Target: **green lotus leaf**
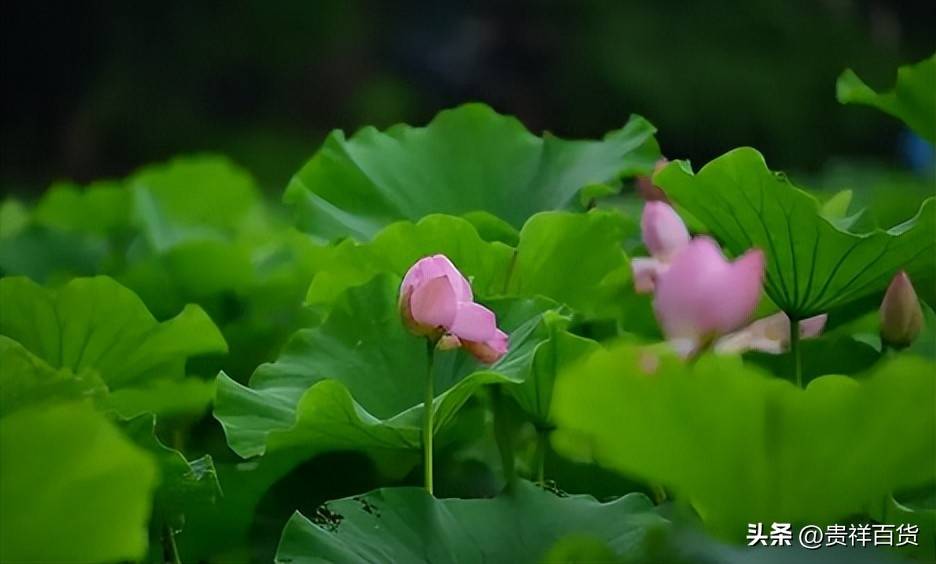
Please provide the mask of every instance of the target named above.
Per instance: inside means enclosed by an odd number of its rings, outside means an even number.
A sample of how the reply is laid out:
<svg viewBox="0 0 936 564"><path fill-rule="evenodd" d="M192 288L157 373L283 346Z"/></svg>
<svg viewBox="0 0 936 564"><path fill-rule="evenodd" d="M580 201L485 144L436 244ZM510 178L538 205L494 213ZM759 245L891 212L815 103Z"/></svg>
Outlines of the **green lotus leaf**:
<svg viewBox="0 0 936 564"><path fill-rule="evenodd" d="M195 416L205 413L213 403L215 392L215 381L196 377L185 378L158 378L151 381L130 387L123 387L112 391L100 399L99 406L104 409L114 410L121 418L132 418L148 413L160 416L190 415Z"/></svg>
<svg viewBox="0 0 936 564"><path fill-rule="evenodd" d="M829 374L850 375L861 375L882 358L880 348L868 343L866 339L843 335L828 334L817 338L801 341L802 371L803 382L808 382L817 377ZM773 354L756 351L751 351L745 354L745 359L777 376L784 378L789 377L793 359L790 351L786 351L781 354Z"/></svg>
<svg viewBox="0 0 936 564"><path fill-rule="evenodd" d="M119 230L130 228L130 194L117 182L96 182L84 188L72 183L54 183L38 202L34 211L35 221L41 225L66 231L107 235Z"/></svg>
<svg viewBox="0 0 936 564"><path fill-rule="evenodd" d="M5 371L4 382L16 380L22 397L53 392L59 382L80 391L101 381L111 392L136 386L152 386L163 380L181 380L185 374L185 364L188 357L226 351L226 344L214 324L198 306L188 306L176 317L161 323L156 321L136 295L108 277L75 279L59 289L46 289L25 278L13 277L0 280L0 333L4 338L4 359L7 354L18 356L16 371ZM108 400L111 406L123 411L119 396ZM134 405L141 410L148 409L144 402L137 401ZM152 395L152 401L166 403L157 395ZM177 397L177 401L188 402L189 398ZM8 392L3 392L4 403Z"/></svg>
<svg viewBox="0 0 936 564"><path fill-rule="evenodd" d="M304 452L289 452L270 454L249 462L238 460L227 462L219 459L215 464L218 480L223 487L223 495L213 503L188 504L185 508L185 527L176 534L175 538L181 562L219 561L224 562L271 561L275 546L263 551L269 554L256 554L261 549L251 537L251 531L258 505L273 486L307 458ZM289 506L286 515L296 507L294 503ZM285 522L285 515L278 526Z"/></svg>
<svg viewBox="0 0 936 564"><path fill-rule="evenodd" d="M328 306L348 288L362 285L381 273L391 273L401 277L416 261L425 256L441 253L449 257L466 277L471 280L474 292L482 297L503 293L514 250L503 243L484 241L470 222L465 219L446 215L430 215L415 223L401 221L385 228L368 243L360 243L350 240L343 241L333 248L332 254L322 260L308 290L305 303L315 306Z"/></svg>
<svg viewBox="0 0 936 564"><path fill-rule="evenodd" d="M609 133L600 141L566 141L548 134L540 138L527 131L518 120L498 114L483 104L468 104L439 113L427 127L394 126L383 133L368 126L347 140L342 130L331 133L319 150L290 181L283 199L294 208L301 229L326 240L348 236L367 241L388 224L401 220L415 221L434 212L456 215L485 210L518 229L535 212L563 209L576 205L579 191L586 186L650 171L659 154L652 124L634 115L624 128Z"/></svg>
<svg viewBox="0 0 936 564"><path fill-rule="evenodd" d="M95 371L85 371L77 375L66 369L55 369L17 342L3 335L0 335L0 381L0 417L26 406L55 401L99 397L106 393L106 386Z"/></svg>
<svg viewBox="0 0 936 564"><path fill-rule="evenodd" d="M131 249L131 263L146 259L159 261L159 267L169 273L171 281L186 295L205 296L228 290L242 291L252 279L253 271L250 237L269 230L269 218L253 179L248 173L223 157L211 156L179 157L167 163L144 168L127 179L126 183L133 196L133 212L148 249Z"/></svg>
<svg viewBox="0 0 936 564"><path fill-rule="evenodd" d="M633 294L630 264L621 247L621 242L627 235L629 224L619 212L594 210L586 214L555 212L537 214L528 220L521 231L515 261L511 268L505 294L523 296L543 295L564 304L589 317L617 318L619 305L625 296Z"/></svg>
<svg viewBox="0 0 936 564"><path fill-rule="evenodd" d="M85 403L19 410L0 420L0 562L113 562L140 559L147 549L147 523L150 517L151 497L157 478L157 468L150 455L126 439L116 427Z"/></svg>
<svg viewBox="0 0 936 564"><path fill-rule="evenodd" d="M89 276L100 272L108 262L109 246L103 238L95 235L75 233L68 233L34 224L30 222L17 231L0 238L0 275L21 275L46 283L60 282L75 276Z"/></svg>
<svg viewBox="0 0 936 564"><path fill-rule="evenodd" d="M24 204L15 198L7 197L0 204L0 239L4 239L15 235L27 227L30 221L30 212Z"/></svg>
<svg viewBox="0 0 936 564"><path fill-rule="evenodd" d="M553 414L559 428L554 434L554 448L567 455L587 459L629 475L667 486L678 497L691 503L711 531L730 539L744 538L746 523L779 522L820 525L865 512L898 488L923 485L936 478L936 428L934 363L917 357L897 358L878 366L870 376L860 381L842 376L821 376L802 389L729 356L704 356L692 365L666 353L624 344L597 353L559 377L553 399Z"/></svg>
<svg viewBox="0 0 936 564"><path fill-rule="evenodd" d="M480 296L546 296L590 317L615 318L623 307L624 298L632 293L629 263L619 244L629 229L629 223L618 211L594 210L588 213L546 212L534 215L522 227L515 250L503 243L484 241L473 226L465 219L442 215L430 215L416 223L400 222L386 227L368 243L344 241L334 248L332 256L321 261L309 289L306 300L309 305L327 306L347 288L363 284L378 274L386 272L401 276L421 257L438 253L446 254L471 281L475 293Z"/></svg>
<svg viewBox="0 0 936 564"><path fill-rule="evenodd" d="M24 275L41 282L61 282L73 276L84 276L96 274L120 261L118 239L129 231L129 195L117 184L110 182L99 182L82 189L72 183L56 183L44 194L35 207L31 209L14 200L6 200L0 208L0 273L7 275Z"/></svg>
<svg viewBox="0 0 936 564"><path fill-rule="evenodd" d="M863 220L877 226L886 227L900 223L916 214L922 202L934 194L933 180L927 175L910 170L862 161L832 160L816 174L805 176L806 184L822 199L830 199L835 195L840 199L844 198L843 193L850 193L847 214L852 216L859 210Z"/></svg>
<svg viewBox="0 0 936 564"><path fill-rule="evenodd" d="M561 496L526 482L518 482L513 490L493 499L437 499L416 488L389 488L327 503L310 520L297 512L285 526L275 562L309 563L325 561L337 563L378 562L461 562L539 562L547 555L555 542L571 534L582 533L606 542L614 555L634 559L643 556L648 533L668 527L667 521L654 512L652 503L642 494L632 494L604 503L585 495Z"/></svg>
<svg viewBox="0 0 936 564"><path fill-rule="evenodd" d="M475 228L483 240L492 242L497 241L513 247L517 245L519 238L519 230L505 221L486 211L475 211L466 213L462 217L471 223Z"/></svg>
<svg viewBox="0 0 936 564"><path fill-rule="evenodd" d="M353 288L344 293L322 326L298 331L275 363L260 366L251 378L250 387L242 386L224 374L219 375L215 415L225 429L230 447L241 456L248 457L300 445L315 451L334 449L419 449L426 367L428 362L425 340L411 335L403 326L397 306L399 278L382 274L361 287ZM549 335L543 330L544 301L512 300L489 304L498 313L499 325L510 334L511 344L507 355L490 367L481 365L461 350L436 353L433 373L436 396L433 404L435 433L446 427L466 400L483 384L524 381L531 368L538 345Z"/></svg>
<svg viewBox="0 0 936 564"><path fill-rule="evenodd" d="M538 348L529 375L520 383L509 383L504 386L538 428L548 428L552 427L551 407L556 377L565 369L600 348L597 342L566 331L567 319L554 312L548 312L545 317L544 329L547 335Z"/></svg>
<svg viewBox="0 0 936 564"><path fill-rule="evenodd" d="M839 76L836 86L836 95L839 102L845 104L861 104L875 107L901 120L918 134L932 143L936 143L936 53L928 58L915 64L900 67L897 72L896 83L892 90L881 93L875 91L861 80L850 68Z"/></svg>
<svg viewBox="0 0 936 564"><path fill-rule="evenodd" d="M933 506L934 498L933 493L934 487L932 483L929 488L931 499L923 500L923 504L907 503L902 503L891 496L887 496L886 500L871 512L874 519L879 522L893 525L895 527L914 525L918 527L917 544L905 544L895 550L897 552L920 561L932 561L936 556L936 510Z"/></svg>
<svg viewBox="0 0 936 564"><path fill-rule="evenodd" d="M220 327L231 346L232 353L223 363L212 366L211 372L243 366L253 367L274 358L288 335L301 326L299 305L319 262L330 256L331 250L314 243L308 235L297 230L263 201L250 174L225 159L212 156L195 156L171 160L167 163L146 168L129 178L126 182L134 197L134 210L142 236L129 251L128 265L119 272L119 280L137 292L155 314L167 316L176 312L186 303L197 302L209 311Z"/></svg>
<svg viewBox="0 0 936 564"><path fill-rule="evenodd" d="M767 257L766 291L775 304L793 318L806 318L883 290L897 270L906 270L912 278L931 279L936 268L936 202L933 197L926 200L915 217L890 229L856 233L844 229L823 215L818 200L790 183L785 176L769 171L760 152L749 148L739 148L719 157L693 175L686 162L672 163L654 176L654 181L674 201L702 221L731 254L738 255L753 247L761 248Z"/></svg>
<svg viewBox="0 0 936 564"><path fill-rule="evenodd" d="M127 179L126 183L133 196L134 214L150 244L158 250L165 250L187 239L212 237L223 238L233 232L243 229L243 225L257 219L260 196L253 179L248 173L225 158L219 156L204 155L188 157L179 157L164 164L155 165L142 169Z"/></svg>

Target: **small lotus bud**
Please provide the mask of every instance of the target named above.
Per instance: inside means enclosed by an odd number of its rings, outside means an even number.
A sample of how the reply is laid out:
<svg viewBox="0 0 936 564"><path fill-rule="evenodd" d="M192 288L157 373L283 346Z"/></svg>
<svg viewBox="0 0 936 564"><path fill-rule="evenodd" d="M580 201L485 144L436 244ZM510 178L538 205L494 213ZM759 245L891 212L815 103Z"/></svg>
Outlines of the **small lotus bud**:
<svg viewBox="0 0 936 564"><path fill-rule="evenodd" d="M645 204L641 220L642 238L647 248L654 257L663 260L669 260L677 253L688 245L690 238L686 225L671 206L663 202L656 201Z"/></svg>
<svg viewBox="0 0 936 564"><path fill-rule="evenodd" d="M917 296L909 278L906 273L901 271L892 280L886 292L880 308L880 334L882 342L888 345L899 349L907 347L914 341L921 331L923 326L923 313Z"/></svg>

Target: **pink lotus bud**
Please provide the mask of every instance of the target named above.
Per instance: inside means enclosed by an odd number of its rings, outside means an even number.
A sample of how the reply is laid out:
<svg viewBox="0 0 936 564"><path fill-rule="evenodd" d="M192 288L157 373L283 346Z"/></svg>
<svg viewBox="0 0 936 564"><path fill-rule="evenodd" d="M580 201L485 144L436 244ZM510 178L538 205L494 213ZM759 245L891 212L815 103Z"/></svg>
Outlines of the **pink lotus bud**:
<svg viewBox="0 0 936 564"><path fill-rule="evenodd" d="M893 279L887 289L880 308L880 334L882 342L895 348L904 348L910 345L920 333L923 327L923 313L917 296L910 280L904 271L900 271Z"/></svg>
<svg viewBox="0 0 936 564"><path fill-rule="evenodd" d="M401 314L408 329L416 335L439 336L447 326L453 322L456 310L459 302L471 302L473 297L469 283L444 255L435 255L418 260L404 276L400 292L400 304Z"/></svg>
<svg viewBox="0 0 936 564"><path fill-rule="evenodd" d="M734 262L727 261L717 244L709 237L695 237L674 259L667 270L658 277L653 305L658 321L669 340L692 342L692 349L704 346L720 335L733 331L747 322L756 307L760 297L764 272L764 255L759 249L750 250Z"/></svg>
<svg viewBox="0 0 936 564"><path fill-rule="evenodd" d="M508 336L497 328L495 314L485 307L474 302L470 284L444 255L435 255L418 260L408 271L401 284L399 307L404 324L412 333L438 341L438 346L444 350L462 346L480 358L483 353L486 362L494 362L506 353ZM482 350L475 354L474 349Z"/></svg>
<svg viewBox="0 0 936 564"><path fill-rule="evenodd" d="M639 194L647 201L658 201L667 202L668 200L664 192L658 187L653 184L652 178L652 174L649 176L639 176L636 180L636 187ZM665 158L661 158L655 163L654 174L665 167L670 162Z"/></svg>
<svg viewBox="0 0 936 564"><path fill-rule="evenodd" d="M790 337L790 319L784 312L779 312L765 318L755 321L743 329L721 338L715 344L716 351L720 353L742 353L749 350L754 350L771 354L781 354L789 349ZM818 337L821 333L827 320L827 313L799 321L800 339L808 339Z"/></svg>
<svg viewBox="0 0 936 564"><path fill-rule="evenodd" d="M643 241L653 257L665 261L670 260L689 243L689 233L683 221L671 206L663 202L656 201L645 204L642 215L641 224Z"/></svg>

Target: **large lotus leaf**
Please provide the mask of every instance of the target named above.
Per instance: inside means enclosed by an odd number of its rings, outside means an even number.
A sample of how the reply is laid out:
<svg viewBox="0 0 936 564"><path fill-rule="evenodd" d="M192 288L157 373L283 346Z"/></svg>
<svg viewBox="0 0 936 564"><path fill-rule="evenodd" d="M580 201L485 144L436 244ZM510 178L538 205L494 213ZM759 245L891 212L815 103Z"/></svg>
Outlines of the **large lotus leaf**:
<svg viewBox="0 0 936 564"><path fill-rule="evenodd" d="M109 562L135 560L143 556L147 546L147 524L150 514L151 495L156 483L157 470L151 456L129 441L104 417L84 403L18 411L0 420L0 562Z"/></svg>
<svg viewBox="0 0 936 564"><path fill-rule="evenodd" d="M896 83L892 90L881 93L876 92L862 81L850 68L839 76L836 86L836 94L839 102L873 106L901 120L917 133L932 143L936 143L936 53L928 58L915 64L904 66L898 69Z"/></svg>
<svg viewBox="0 0 936 564"><path fill-rule="evenodd" d="M818 200L790 183L785 176L769 171L761 154L751 148L739 148L719 157L693 175L686 162L672 163L654 176L654 182L665 190L668 196L704 223L732 254L737 255L752 247L762 248L767 258L766 289L773 302L792 317L806 318L882 290L898 270L904 269L913 277L932 278L936 265L936 203L932 197L926 200L915 217L891 229L857 233L846 230L822 214Z"/></svg>
<svg viewBox="0 0 936 564"><path fill-rule="evenodd" d="M215 414L225 429L230 447L244 458L301 444L313 451L329 449L419 449L425 380L428 361L425 339L412 336L402 325L397 303L400 278L381 275L365 285L345 292L321 327L296 332L277 362L259 367L246 388L223 374L219 376ZM433 373L435 394L435 432L445 427L472 393L483 384L523 381L530 370L536 349L544 338L542 300L531 306L527 300L518 300L491 305L497 310L501 327L511 335L510 351L493 366L482 366L461 350L436 353Z"/></svg>
<svg viewBox="0 0 936 564"><path fill-rule="evenodd" d="M322 261L306 295L309 305L328 305L346 288L363 284L380 273L387 272L400 276L421 257L438 253L446 254L471 281L476 294L482 296L544 296L568 305L578 312L597 317L615 318L625 295L632 294L629 264L620 244L628 230L628 223L622 215L614 211L594 210L588 213L547 212L536 214L527 221L520 232L518 246L514 249L502 243L484 241L466 219L442 215L431 215L416 223L399 222L385 228L369 243L345 241L336 246L331 257Z"/></svg>
<svg viewBox="0 0 936 564"><path fill-rule="evenodd" d="M99 397L106 393L106 386L95 371L86 371L76 375L67 369L55 369L17 342L0 334L0 413L1 417L13 411L27 406L54 401Z"/></svg>
<svg viewBox="0 0 936 564"><path fill-rule="evenodd" d="M277 562L307 563L324 561L338 563L379 562L439 563L504 562L541 562L556 541L571 534L580 533L608 543L613 555L635 560L644 554L647 534L667 527L667 521L655 513L651 502L642 494L632 494L604 503L583 495L561 496L526 482L518 482L513 490L494 499L437 499L416 488L380 489L361 496L328 502L310 520L297 512L285 527L276 558Z"/></svg>
<svg viewBox="0 0 936 564"><path fill-rule="evenodd" d="M568 456L591 458L603 466L671 488L676 495L690 502L711 530L733 540L744 536L747 522L781 522L823 524L864 512L897 488L919 486L936 477L936 411L932 408L936 391L935 364L917 357L898 358L877 367L872 375L860 381L843 376L822 376L801 389L730 356L704 356L692 365L659 351L623 344L595 354L559 377L553 400L554 417L559 427L553 445Z"/></svg>
<svg viewBox="0 0 936 564"><path fill-rule="evenodd" d="M13 277L0 280L0 333L32 354L32 360L17 365L21 370L14 376L24 387L38 393L50 382L48 367L57 372L55 378L78 378L92 383L98 377L112 391L135 386L151 386L160 380L180 380L184 375L185 362L189 356L226 351L226 344L214 324L198 306L188 306L176 317L161 323L154 318L135 294L109 278L103 277L75 279L59 289L45 289L25 278ZM108 399L110 405L122 411L119 397ZM133 405L143 411L147 407L137 401ZM18 354L11 345L9 354ZM45 366L38 364L35 359L41 359ZM185 403L187 398L175 398Z"/></svg>
<svg viewBox="0 0 936 564"><path fill-rule="evenodd" d="M335 130L308 163L293 177L285 192L285 201L295 208L301 227L311 234L326 239L349 236L367 241L388 224L403 219L414 220L433 213L459 215L483 210L518 228L537 211L564 209L576 203L579 190L589 185L618 179L622 176L649 172L659 155L653 127L643 119L634 115L624 128L609 133L600 141L566 141L550 135L536 137L514 118L502 116L482 104L469 104L441 112L427 127L394 126L383 133L368 126L347 140L343 132Z"/></svg>

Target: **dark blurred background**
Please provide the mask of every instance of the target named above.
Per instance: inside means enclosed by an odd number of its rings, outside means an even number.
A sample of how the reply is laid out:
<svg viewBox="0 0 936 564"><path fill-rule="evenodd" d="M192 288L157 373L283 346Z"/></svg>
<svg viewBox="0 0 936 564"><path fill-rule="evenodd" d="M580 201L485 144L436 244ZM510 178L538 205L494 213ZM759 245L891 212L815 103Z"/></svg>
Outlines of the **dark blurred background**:
<svg viewBox="0 0 936 564"><path fill-rule="evenodd" d="M515 114L534 131L548 130L566 137L598 136L623 124L633 111L656 123L664 153L701 163L737 145L752 145L764 151L772 168L815 170L828 156L847 155L897 161L900 132L898 123L871 109L838 106L833 92L836 76L850 66L875 87L890 87L898 64L916 61L936 51L936 2L829 0L740 0L717 2L525 2L203 1L10 2L3 8L3 111L1 191L33 196L55 178L82 180L127 174L136 167L180 153L206 150L226 153L253 171L267 190L275 195L331 128L354 130L368 123L383 127L396 122L426 123L439 109L478 99L504 113Z"/></svg>

